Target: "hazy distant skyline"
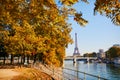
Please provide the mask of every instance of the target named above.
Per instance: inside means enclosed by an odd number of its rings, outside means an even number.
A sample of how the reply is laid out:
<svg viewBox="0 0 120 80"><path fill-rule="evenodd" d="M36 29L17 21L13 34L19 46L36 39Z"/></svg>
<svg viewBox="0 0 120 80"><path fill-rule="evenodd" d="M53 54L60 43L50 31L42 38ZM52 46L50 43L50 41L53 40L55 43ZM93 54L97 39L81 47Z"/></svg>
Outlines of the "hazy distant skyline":
<svg viewBox="0 0 120 80"><path fill-rule="evenodd" d="M90 22L85 26L87 27L82 27L79 25L74 21L73 22L73 18L70 18L69 23L72 23L72 28L73 28L71 33L71 37L73 40L74 41L75 39L75 33L77 33L77 36L78 46L80 54L88 53L93 52L98 52L99 49L104 49L104 51L108 50L109 48L115 44L120 44L120 26L117 26L112 23L110 19L106 18L105 16L99 15L99 13L95 16L93 15L94 5L94 0L89 0L90 4L86 4L82 2L80 2L74 5L74 9L75 7L78 11L79 12L81 11L83 14L83 18L87 19ZM71 43L66 50L66 54L67 56L72 55L73 55L75 45L73 42L72 46Z"/></svg>

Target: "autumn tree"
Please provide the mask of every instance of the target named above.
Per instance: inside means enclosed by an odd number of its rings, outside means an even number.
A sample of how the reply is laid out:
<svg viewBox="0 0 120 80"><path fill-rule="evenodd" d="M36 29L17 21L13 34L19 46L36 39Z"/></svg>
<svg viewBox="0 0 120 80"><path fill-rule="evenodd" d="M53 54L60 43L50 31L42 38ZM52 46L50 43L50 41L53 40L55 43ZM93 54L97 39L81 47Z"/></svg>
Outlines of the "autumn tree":
<svg viewBox="0 0 120 80"><path fill-rule="evenodd" d="M22 56L27 56L25 55L34 56L34 59L38 58L48 64L53 64L57 66L61 66L63 62L63 59L65 55L65 48L69 45L67 44L72 43L72 40L70 36L71 29L70 24L67 23L68 18L69 16L73 16L75 21L82 26L84 26L89 22L83 18L82 13L78 13L72 6L73 5L79 1L82 1L88 3L88 1L86 0L59 0L61 5L59 8L54 0L0 0L0 37L4 37L3 40L1 39L2 40L4 45L7 52L8 53L15 55L15 54L19 54ZM119 25L119 4L118 0L96 0L95 7L95 12L103 12L101 13L102 15L105 11L106 16L111 16L112 14L112 20L115 24ZM105 9L100 5L102 5L108 8ZM110 9L111 9L110 13L106 12ZM109 4L112 4L112 3L114 4L109 6Z"/></svg>
<svg viewBox="0 0 120 80"><path fill-rule="evenodd" d="M98 11L101 15L104 15L109 18L110 18L112 22L116 25L120 26L120 0L96 0L95 4L94 13L95 15Z"/></svg>
<svg viewBox="0 0 120 80"><path fill-rule="evenodd" d="M98 14L99 12L101 16L102 15L106 16L106 17L111 19L112 22L116 25L120 26L120 0L95 0L94 6L95 4L94 11L94 15L96 15L98 11ZM68 5L66 6L71 6L80 1L83 1L87 3L90 3L90 0L59 0L63 3L62 4Z"/></svg>
<svg viewBox="0 0 120 80"><path fill-rule="evenodd" d="M4 65L5 63L6 58L8 55L6 52L4 41L4 36L7 36L7 32L5 31L6 27L5 25L3 28L1 24L0 27L0 57L4 57L3 62Z"/></svg>
<svg viewBox="0 0 120 80"><path fill-rule="evenodd" d="M62 65L64 56L65 56L65 46L66 48L68 44L72 42L70 35L71 28L67 22L66 23L67 16L64 15L67 13L59 13L57 6L53 0L45 0L47 1L41 0L18 0L20 1L14 0L1 0L0 3L0 11L1 9L0 18L0 24L2 25L4 25L0 27L9 26L3 31L7 32L7 36L4 36L4 41L5 47L7 52L13 55L19 54L22 56L31 55L36 56L36 54L43 55L41 60L48 64L53 64L57 66L58 66ZM11 62L13 62L12 59L11 57Z"/></svg>

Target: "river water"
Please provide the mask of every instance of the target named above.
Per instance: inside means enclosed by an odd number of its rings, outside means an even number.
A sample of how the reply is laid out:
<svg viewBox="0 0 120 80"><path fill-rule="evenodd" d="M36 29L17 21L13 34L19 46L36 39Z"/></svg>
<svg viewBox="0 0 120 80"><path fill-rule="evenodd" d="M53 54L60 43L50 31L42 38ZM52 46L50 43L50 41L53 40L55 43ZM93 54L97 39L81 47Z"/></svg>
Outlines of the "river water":
<svg viewBox="0 0 120 80"><path fill-rule="evenodd" d="M105 78L109 80L120 80L120 65L109 64L101 63L85 63L81 61L77 61L76 64L73 64L73 61L71 61L67 60L69 61L64 61L64 66L65 68L69 68L72 69L77 70L91 74L99 76L98 75L101 77ZM86 80L99 80L92 77L86 76ZM84 76L85 75L79 74L78 75L78 76L83 78ZM76 74L77 76L77 74L71 71L71 72L68 73Z"/></svg>

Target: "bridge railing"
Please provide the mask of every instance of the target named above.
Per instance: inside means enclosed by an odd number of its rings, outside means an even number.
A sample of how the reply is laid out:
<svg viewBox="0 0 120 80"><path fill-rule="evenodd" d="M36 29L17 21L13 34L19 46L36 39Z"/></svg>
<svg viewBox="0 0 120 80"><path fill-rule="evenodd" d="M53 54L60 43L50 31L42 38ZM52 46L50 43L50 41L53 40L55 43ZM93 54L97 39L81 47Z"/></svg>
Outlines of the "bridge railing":
<svg viewBox="0 0 120 80"><path fill-rule="evenodd" d="M101 77L99 76L101 75L95 75L84 72L80 71L67 68L63 68L63 76L64 78L68 77L70 79L63 79L66 80L88 80L88 76L89 78L93 78L89 80L108 80L108 79ZM81 75L80 77L78 76Z"/></svg>

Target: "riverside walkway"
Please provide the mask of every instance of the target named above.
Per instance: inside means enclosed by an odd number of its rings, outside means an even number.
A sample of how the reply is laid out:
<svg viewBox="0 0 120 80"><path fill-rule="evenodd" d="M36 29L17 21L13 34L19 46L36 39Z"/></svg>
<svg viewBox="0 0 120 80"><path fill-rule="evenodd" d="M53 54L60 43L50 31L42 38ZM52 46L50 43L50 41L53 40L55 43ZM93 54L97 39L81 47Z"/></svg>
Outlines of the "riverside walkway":
<svg viewBox="0 0 120 80"><path fill-rule="evenodd" d="M98 76L100 75L95 75L83 72L76 70L65 68L57 68L53 66L49 66L45 64L39 63L34 63L36 64L32 65L32 67L42 71L43 72L49 75L55 79L56 80L87 80L86 77L88 76L90 76L96 79L93 80L106 80L108 79ZM81 78L78 77L79 73L80 74L84 76Z"/></svg>
<svg viewBox="0 0 120 80"><path fill-rule="evenodd" d="M49 75L55 79L56 80L63 80L62 69L63 68L57 68L53 66L49 66L45 64L39 63L38 62L33 65L32 66L32 67L37 69Z"/></svg>

